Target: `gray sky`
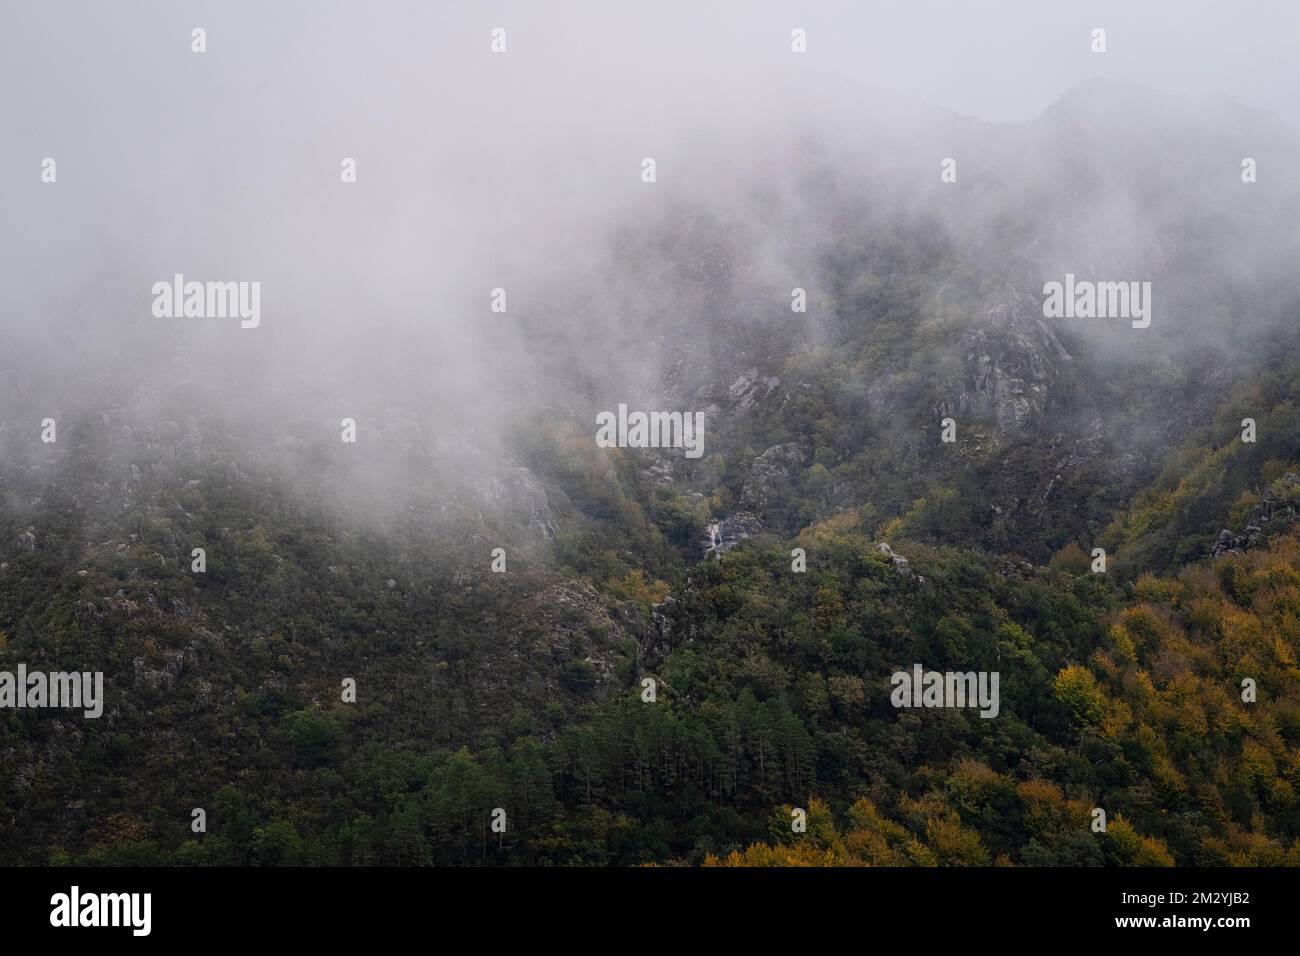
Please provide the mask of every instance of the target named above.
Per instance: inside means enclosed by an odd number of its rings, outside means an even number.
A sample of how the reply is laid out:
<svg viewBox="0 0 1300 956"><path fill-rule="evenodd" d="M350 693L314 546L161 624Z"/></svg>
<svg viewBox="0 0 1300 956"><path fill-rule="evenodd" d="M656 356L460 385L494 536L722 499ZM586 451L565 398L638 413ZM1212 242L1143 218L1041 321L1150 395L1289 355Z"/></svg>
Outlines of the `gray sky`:
<svg viewBox="0 0 1300 956"><path fill-rule="evenodd" d="M1300 119L1300 5L1282 0L1182 0L1173 3L1162 0L899 0L874 3L839 2L774 5L774 9L801 11L823 45L827 68L875 85L916 95L954 111L993 121L1029 120L1077 82L1096 75L1142 83L1167 91L1233 97L1247 105L1273 110L1295 125ZM1091 30L1098 26L1107 30L1107 53L1095 54L1090 51Z"/></svg>

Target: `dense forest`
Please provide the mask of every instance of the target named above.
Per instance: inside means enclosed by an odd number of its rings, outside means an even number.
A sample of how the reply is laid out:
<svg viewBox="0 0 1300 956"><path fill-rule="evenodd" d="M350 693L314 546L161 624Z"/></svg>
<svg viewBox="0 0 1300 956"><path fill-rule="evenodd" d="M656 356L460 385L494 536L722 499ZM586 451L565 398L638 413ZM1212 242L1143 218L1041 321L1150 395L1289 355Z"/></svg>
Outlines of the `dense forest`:
<svg viewBox="0 0 1300 956"><path fill-rule="evenodd" d="M766 531L717 556L697 558L707 507L659 486L640 487L630 453L556 457L554 483L587 508L585 529L557 536L550 564L526 557L494 574L487 548L458 547L463 570L450 570L438 536L351 529L286 500L264 476L237 474L179 485L146 476L109 522L84 497L110 461L90 438L72 448L74 477L52 481L21 521L6 513L5 537L39 527L37 547L9 555L0 592L0 665L43 662L108 672L109 703L101 722L6 710L0 723L4 827L21 862L276 864L545 864L1183 865L1300 863L1300 540L1286 531L1300 501L1300 461L1277 456L1294 445L1293 378L1277 378L1259 443L1187 444L1181 478L1159 473L1103 531L1119 569L1094 574L1087 541L1065 543L1044 563L938 543L973 529L935 524L927 503L883 522L870 506L841 509L787 537ZM899 711L890 705L888 674L919 660L928 667L1001 673L1001 713L994 721L970 711ZM1166 553L1201 547L1204 556L1172 572L1125 573L1125 559L1157 537ZM1204 544L1205 529L1254 523L1266 501L1271 534L1213 558ZM188 570L191 543L212 555L206 574ZM807 809L807 832L791 832L791 808ZM191 809L205 809L207 832L191 832ZM340 681L357 680L356 702L343 702ZM506 811L505 833L488 829L495 809ZM792 571L792 549L806 552L806 572ZM1106 811L1105 832L1090 828L1094 807ZM814 462L795 481L815 488ZM1256 700L1242 700L1247 677L1258 687Z"/></svg>

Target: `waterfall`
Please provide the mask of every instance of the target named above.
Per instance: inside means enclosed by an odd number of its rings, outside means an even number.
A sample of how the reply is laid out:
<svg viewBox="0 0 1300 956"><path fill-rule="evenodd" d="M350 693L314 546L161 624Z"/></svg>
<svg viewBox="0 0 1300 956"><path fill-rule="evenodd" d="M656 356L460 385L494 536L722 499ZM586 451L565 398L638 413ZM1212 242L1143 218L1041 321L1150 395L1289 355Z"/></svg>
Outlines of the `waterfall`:
<svg viewBox="0 0 1300 956"><path fill-rule="evenodd" d="M706 554L712 553L719 557L721 553L717 550L720 543L719 527L720 529L720 522L712 522L707 525L709 545L705 552Z"/></svg>

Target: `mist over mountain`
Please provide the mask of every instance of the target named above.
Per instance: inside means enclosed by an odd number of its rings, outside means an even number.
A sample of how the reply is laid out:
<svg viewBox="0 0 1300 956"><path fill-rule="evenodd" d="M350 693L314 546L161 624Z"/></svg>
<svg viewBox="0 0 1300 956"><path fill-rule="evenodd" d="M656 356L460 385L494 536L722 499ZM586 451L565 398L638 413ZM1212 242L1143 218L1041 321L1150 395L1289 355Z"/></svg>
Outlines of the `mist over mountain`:
<svg viewBox="0 0 1300 956"><path fill-rule="evenodd" d="M664 396L716 403L742 374L762 365L774 375L788 358L805 350L865 344L891 308L906 308L907 362L920 350L935 367L924 377L886 364L867 384L889 402L887 378L922 379L933 406L961 407L972 336L1011 350L1004 360L1033 376L1056 378L1067 358L1096 363L1090 387L1125 379L1126 362L1228 367L1284 322L1294 307L1295 177L1284 159L1295 150L1295 134L1265 115L1212 103L1195 104L1119 83L1085 82L1028 124L980 124L936 110L912 111L889 94L853 87L831 98L790 102L762 129L716 122L699 148L681 128L680 160L651 193L633 181L562 246L543 242L517 273L495 252L475 262L480 288L438 284L444 261L436 256L385 283L363 262L317 274L312 287L327 305L294 294L289 305L268 277L265 326L243 330L219 319L157 320L148 313L151 274L170 281L172 268L138 273L136 293L119 298L99 287L94 308L27 304L52 318L39 324L12 320L9 388L38 408L100 408L106 395L153 416L175 406L241 418L246 442L272 443L288 432L307 443L332 441L332 420L350 414L382 434L388 415L409 416L433 432L454 432L494 453L538 410L588 424L591 410ZM1040 286L1069 272L1098 277L1149 276L1158 293L1158 319L1139 338L1116 322L1075 320L1050 326L1042 320ZM1268 177L1243 190L1237 152L1227 144L1247 143ZM935 158L960 156L958 184L940 183ZM489 292L504 282L511 310L502 316L488 311ZM789 312L792 287L808 289L807 314ZM1044 380L1030 404L1041 414L1052 391ZM992 398L977 409L985 420L1007 415ZM919 425L930 408L892 408ZM266 419L265 408L292 409L291 421ZM377 283L370 298L355 298L362 278ZM390 475L390 493L400 493L401 471ZM538 214L536 202L516 215Z"/></svg>
<svg viewBox="0 0 1300 956"><path fill-rule="evenodd" d="M0 835L35 834L6 863L806 863L770 821L809 807L836 861L896 865L1208 865L1300 862L1295 518L1300 512L1300 166L1300 119L1250 83L1248 57L1226 50L1219 87L1189 62L1202 37L1165 10L1171 48L1132 49L1156 29L1151 14L1104 10L1114 54L1088 54L1090 22L941 12L972 31L968 58L954 64L947 34L907 70L894 50L926 10L874 20L843 5L809 13L809 54L791 53L792 15L778 3L690 12L689 24L576 3L548 14L526 5L336 10L22 8L0 36L0 200L6 211L0 316L0 672L24 664L105 674L103 723L55 713L0 713ZM889 675L915 664L1002 675L999 714L899 711ZM601 415L700 415L701 453L599 441ZM259 283L259 315L187 316L171 288L188 282ZM1006 66L986 54L1023 35L1061 46L1058 69L996 96ZM514 822L492 859L473 821L500 806ZM1076 316L1075 286L1098 287L1094 312L1123 299L1125 314ZM214 830L191 840L190 808L210 809ZM1094 805L1119 822L1109 837L1088 832ZM1068 287L1069 315L1051 313L1050 284ZM1259 708L1239 697L1243 678L1267 688ZM1285 87L1288 58L1259 57ZM208 49L192 52L190 30L203 23Z"/></svg>

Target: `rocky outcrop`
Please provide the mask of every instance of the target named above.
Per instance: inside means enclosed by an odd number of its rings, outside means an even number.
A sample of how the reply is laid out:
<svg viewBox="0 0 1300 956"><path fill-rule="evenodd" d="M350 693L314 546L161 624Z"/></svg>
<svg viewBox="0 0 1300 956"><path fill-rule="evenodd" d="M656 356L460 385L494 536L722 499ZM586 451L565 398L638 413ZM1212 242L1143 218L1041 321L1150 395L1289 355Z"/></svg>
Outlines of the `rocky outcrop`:
<svg viewBox="0 0 1300 956"><path fill-rule="evenodd" d="M749 512L738 512L720 521L712 522L707 526L704 544L704 555L719 557L739 545L742 541L756 536L765 530L760 520Z"/></svg>
<svg viewBox="0 0 1300 956"><path fill-rule="evenodd" d="M951 416L989 423L998 438L1021 437L1044 419L1049 392L1059 376L1061 366L1073 360L1053 330L1042 318L1036 302L1016 293L971 324L962 335L960 346L963 365L959 380L951 385L951 399L936 407L936 419Z"/></svg>
<svg viewBox="0 0 1300 956"><path fill-rule="evenodd" d="M1297 519L1297 511L1293 505L1278 503L1271 489L1266 490L1260 500L1246 517L1242 531L1235 533L1228 529L1222 530L1210 553L1210 558L1217 558L1225 555L1240 554L1247 550L1267 545L1268 541L1266 531ZM1288 485L1300 487L1300 475L1288 472L1282 480Z"/></svg>
<svg viewBox="0 0 1300 956"><path fill-rule="evenodd" d="M598 689L613 682L619 662L623 659L625 639L631 637L639 645L645 626L634 605L628 602L611 602L586 582L571 579L555 583L529 598L524 606L525 618L536 631L554 663L560 665L573 661L581 661L589 668Z"/></svg>
<svg viewBox="0 0 1300 956"><path fill-rule="evenodd" d="M638 646L638 669L654 668L665 659L678 642L693 640L697 626L688 617L682 619L679 597L669 595L662 603L651 605L651 626L644 631L642 639Z"/></svg>
<svg viewBox="0 0 1300 956"><path fill-rule="evenodd" d="M805 446L795 443L770 446L756 458L742 487L739 503L742 508L759 513L781 500L788 494L793 477L801 471L808 454Z"/></svg>
<svg viewBox="0 0 1300 956"><path fill-rule="evenodd" d="M728 389L728 397L733 406L740 411L747 410L758 401L769 396L780 384L780 379L774 376L762 377L756 369L751 369L738 376Z"/></svg>
<svg viewBox="0 0 1300 956"><path fill-rule="evenodd" d="M550 508L545 488L527 468L520 467L502 476L491 475L483 492L485 503L499 510L506 517L524 526L531 532L547 540L555 539L558 535L558 527Z"/></svg>
<svg viewBox="0 0 1300 956"><path fill-rule="evenodd" d="M875 545L877 550L889 558L895 571L901 576L909 580L923 583L925 578L915 573L911 568L908 559L893 551L890 545L884 542L879 542Z"/></svg>
<svg viewBox="0 0 1300 956"><path fill-rule="evenodd" d="M134 683L136 687L145 687L165 691L171 691L183 672L186 654L181 650L169 650L163 652L164 662L160 668L149 668L145 657L136 657L132 660Z"/></svg>
<svg viewBox="0 0 1300 956"><path fill-rule="evenodd" d="M651 627L645 629L642 643L639 648L639 665L643 668L661 663L676 646L692 642L700 636L702 625L698 615L693 612L697 595L694 587L688 584L681 592L666 597L664 601L651 607Z"/></svg>

